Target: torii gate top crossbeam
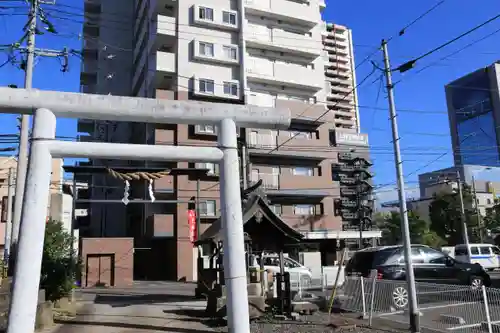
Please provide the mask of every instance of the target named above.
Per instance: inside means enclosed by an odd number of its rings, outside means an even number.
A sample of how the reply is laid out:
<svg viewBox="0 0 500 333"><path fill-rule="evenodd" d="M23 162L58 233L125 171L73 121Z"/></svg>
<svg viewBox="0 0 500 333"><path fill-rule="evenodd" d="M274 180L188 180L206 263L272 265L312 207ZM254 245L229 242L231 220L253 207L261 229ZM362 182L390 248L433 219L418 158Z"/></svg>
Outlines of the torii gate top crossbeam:
<svg viewBox="0 0 500 333"><path fill-rule="evenodd" d="M224 119L233 119L237 125L243 127L269 129L286 129L290 126L291 116L290 110L243 105L190 101L184 101L103 95L99 95L75 93L5 88L0 88L0 113L15 113L32 114L36 109L46 108L52 111L56 116L68 118L79 118L101 120L160 123L185 124L217 124Z"/></svg>

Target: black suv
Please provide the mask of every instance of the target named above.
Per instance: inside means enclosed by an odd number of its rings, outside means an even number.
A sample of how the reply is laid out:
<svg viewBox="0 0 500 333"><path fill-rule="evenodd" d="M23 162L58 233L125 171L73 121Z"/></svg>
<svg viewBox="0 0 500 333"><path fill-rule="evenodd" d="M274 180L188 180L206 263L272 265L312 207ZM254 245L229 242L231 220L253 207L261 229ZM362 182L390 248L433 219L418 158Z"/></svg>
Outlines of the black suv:
<svg viewBox="0 0 500 333"><path fill-rule="evenodd" d="M463 263L456 260L439 251L423 245L412 245L411 254L415 277L416 281L421 282L461 285L469 285L475 289L479 289L482 285L491 286L491 279L487 272L478 264ZM358 276L369 277L372 270L376 270L378 279L397 280L406 280L406 269L404 257L403 246L399 245L397 246L374 247L357 251L351 258L347 264L345 270L347 276ZM390 292L396 297L395 293L403 294L407 296L407 292L403 283ZM407 306L407 299L406 302L399 304L393 304L397 308L401 308ZM402 295L397 296L401 298Z"/></svg>

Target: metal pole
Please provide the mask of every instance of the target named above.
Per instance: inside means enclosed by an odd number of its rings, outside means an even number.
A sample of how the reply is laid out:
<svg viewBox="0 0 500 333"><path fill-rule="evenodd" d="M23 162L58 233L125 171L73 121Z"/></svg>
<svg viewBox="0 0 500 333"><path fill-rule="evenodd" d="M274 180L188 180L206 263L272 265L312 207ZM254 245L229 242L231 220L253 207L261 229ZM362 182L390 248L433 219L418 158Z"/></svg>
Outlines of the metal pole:
<svg viewBox="0 0 500 333"><path fill-rule="evenodd" d="M477 223L478 233L480 238L480 242L483 243L483 235L482 226L481 215L480 213L476 190L475 183L475 178L473 173L472 175L472 183L473 197L475 208L477 219Z"/></svg>
<svg viewBox="0 0 500 333"><path fill-rule="evenodd" d="M248 174L247 155L247 151L246 146L243 142L241 152L242 175L243 189L245 189L249 186L248 179Z"/></svg>
<svg viewBox="0 0 500 333"><path fill-rule="evenodd" d="M12 237L11 241L14 245L18 243L21 217L23 205L28 158L29 123L30 119L29 115L23 115L21 117L19 152L16 176L16 186L14 208L12 227ZM38 0L32 0L29 15L30 21L28 30L27 49L27 57L25 77L25 89L28 90L32 88L32 83L34 62L35 42L38 5Z"/></svg>
<svg viewBox="0 0 500 333"><path fill-rule="evenodd" d="M198 240L200 235L200 227L201 223L200 210L200 180L201 179L197 178L196 189L197 194L196 195L196 240Z"/></svg>
<svg viewBox="0 0 500 333"><path fill-rule="evenodd" d="M14 176L13 172L13 168L9 168L8 175L8 188L7 205L6 210L7 208L6 224L5 228L4 257L4 265L8 263L10 252L11 243L12 223L12 209L13 193L12 189L13 177Z"/></svg>
<svg viewBox="0 0 500 333"><path fill-rule="evenodd" d="M410 329L412 333L420 332L420 321L416 293L415 279L411 257L411 243L408 216L407 213L405 189L401 156L400 151L397 117L395 106L391 69L389 60L389 56L387 46L387 42L383 39L382 46L384 59L386 83L387 88L391 122L394 152L398 186L398 193L400 205L401 227L404 244L404 254L406 266L406 276L409 299L409 309Z"/></svg>
<svg viewBox="0 0 500 333"><path fill-rule="evenodd" d="M360 249L363 249L363 224L362 220L360 220L359 225L359 229L360 245Z"/></svg>
<svg viewBox="0 0 500 333"><path fill-rule="evenodd" d="M470 251L468 234L466 218L463 197L462 184L460 176L460 172L458 168L457 167L456 174L457 184L458 189L458 193L460 204L461 213L462 229L462 233L464 244L466 245L468 257L470 261L470 255L471 255Z"/></svg>
<svg viewBox="0 0 500 333"><path fill-rule="evenodd" d="M76 265L75 247L74 230L76 222L76 215L75 217L77 198L78 200L78 194L76 181L75 174L73 174L72 190L73 194L72 199L71 224L70 228L71 242L70 256L71 262L70 261L71 266L71 274L75 274L75 263ZM71 301L74 302L74 288L72 288L71 293ZM76 276L73 275L73 283L75 283Z"/></svg>
<svg viewBox="0 0 500 333"><path fill-rule="evenodd" d="M223 152L223 158L220 164L221 214L223 237L224 254L223 259L225 283L227 292L227 313L229 333L250 333L247 282L245 252L240 187L240 169L238 161L238 151L236 129L236 125L233 119L223 119L220 124L219 147Z"/></svg>
<svg viewBox="0 0 500 333"><path fill-rule="evenodd" d="M48 194L50 185L52 167L49 143L55 139L55 131L56 119L53 113L46 109L35 110L32 148L30 154L25 200L27 209L23 209L17 255L17 262L13 279L13 289L9 311L7 333L27 333L34 332L37 307L37 302L40 279L45 230L45 219L49 198Z"/></svg>

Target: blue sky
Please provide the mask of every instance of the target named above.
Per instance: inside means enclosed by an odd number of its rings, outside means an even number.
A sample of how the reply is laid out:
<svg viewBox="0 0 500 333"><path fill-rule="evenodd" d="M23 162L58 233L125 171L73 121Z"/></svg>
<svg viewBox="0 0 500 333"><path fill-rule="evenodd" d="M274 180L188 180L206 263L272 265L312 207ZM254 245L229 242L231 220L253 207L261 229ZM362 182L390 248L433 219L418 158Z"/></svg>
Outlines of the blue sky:
<svg viewBox="0 0 500 333"><path fill-rule="evenodd" d="M398 116L405 175L412 173L407 179L409 187L415 186L416 174L452 165L449 133L443 85L462 75L488 65L499 59L500 32L493 36L440 62L434 63L439 59L500 28L500 20L497 20L446 48L418 62L416 68L402 75L395 72L394 81L403 80L396 87L395 93L397 108L403 110L420 110L424 112L400 112ZM353 32L356 62L360 63L365 57L371 54L380 43L381 39L396 36L388 45L393 67L422 54L495 15L500 12L500 2L496 0L467 1L463 0L447 0L435 10L410 28L402 38L397 36L400 29L440 1L436 0L402 1L391 0L327 1L327 8L324 13L325 20L348 26ZM381 75L377 71L358 91L360 105L369 107L360 108L362 131L369 134L377 184L395 184L395 169L393 161L390 125L388 119L386 94L376 79ZM59 60L52 58L38 58L35 69L33 86L38 89L69 91L78 91L80 63L78 57L70 57L70 73L61 73ZM81 49L81 42L79 38L81 17L75 16L74 22L52 18L53 22L61 36L42 35L37 37L37 46L54 49ZM9 10L0 8L0 45L15 42L22 34L21 29L27 18L18 14L26 12L20 9ZM16 84L22 88L24 72L8 64L0 69L0 85ZM50 8L67 11L78 12L84 0L57 0L57 6L45 6L51 12ZM76 136L76 122L72 120L59 120L57 134L63 136ZM15 115L1 115L0 133L14 133L16 129ZM357 71L358 82L372 70L371 62L365 62ZM1 1L0 6L23 6L22 1ZM381 52L377 52L371 59L382 65ZM425 166L445 152L449 153L426 167ZM430 64L434 64L419 74L418 70ZM0 54L0 65L6 58L6 54Z"/></svg>

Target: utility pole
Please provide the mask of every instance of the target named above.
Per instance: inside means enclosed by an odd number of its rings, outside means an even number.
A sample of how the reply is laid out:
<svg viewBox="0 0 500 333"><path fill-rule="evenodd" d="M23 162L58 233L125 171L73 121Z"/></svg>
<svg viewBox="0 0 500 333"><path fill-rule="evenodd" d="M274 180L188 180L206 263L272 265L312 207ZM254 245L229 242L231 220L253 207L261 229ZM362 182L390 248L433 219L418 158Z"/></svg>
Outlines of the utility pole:
<svg viewBox="0 0 500 333"><path fill-rule="evenodd" d="M68 59L69 52L66 47L62 51L46 49L37 49L35 46L35 40L37 29L37 23L39 12L42 19L47 26L47 31L51 32L55 32L53 25L47 20L43 11L39 6L41 3L48 4L54 4L50 2L45 2L38 0L31 0L28 25L27 38L27 47L21 47L16 44L16 49L27 53L25 68L25 82L24 86L27 90L32 89L33 76L35 55L47 57L64 57L61 71L68 72ZM16 194L14 202L14 209L12 223L11 244L17 244L18 242L23 202L28 160L29 123L30 119L30 115L20 115L20 130L19 141L18 158L16 174Z"/></svg>
<svg viewBox="0 0 500 333"><path fill-rule="evenodd" d="M12 233L11 244L18 244L19 233L23 202L26 176L27 171L28 155L29 125L30 115L21 115L19 150L18 155L16 178L16 195L15 199L12 226ZM27 44L27 58L25 72L25 89L31 89L32 85L35 51L35 41L37 22L38 7L39 5L38 0L32 0L29 15L28 35Z"/></svg>
<svg viewBox="0 0 500 333"><path fill-rule="evenodd" d="M474 206L477 218L477 223L478 233L480 238L480 242L483 243L483 237L484 239L482 227L481 214L479 208L479 203L477 197L474 174L472 174L472 186L473 194Z"/></svg>
<svg viewBox="0 0 500 333"><path fill-rule="evenodd" d="M5 227L4 250L4 263L8 263L10 252L11 239L12 227L12 219L13 191L13 178L14 174L13 172L13 168L9 168L8 175L8 187L7 206L6 227Z"/></svg>
<svg viewBox="0 0 500 333"><path fill-rule="evenodd" d="M460 172L458 168L457 167L456 173L457 185L458 189L458 193L460 204L461 213L462 229L462 235L465 246L466 245L468 257L470 261L470 255L471 255L470 251L468 234L464 203L463 198L462 184L460 176Z"/></svg>
<svg viewBox="0 0 500 333"><path fill-rule="evenodd" d="M417 302L415 280L411 255L411 243L409 225L406 202L405 187L400 149L396 110L395 106L391 67L390 64L387 44L387 40L382 40L382 48L384 60L385 74L389 105L395 160L395 164L397 177L399 202L400 202L401 228L403 234L405 265L406 263L406 276L409 300L409 313L410 329L412 333L420 332L420 315Z"/></svg>

